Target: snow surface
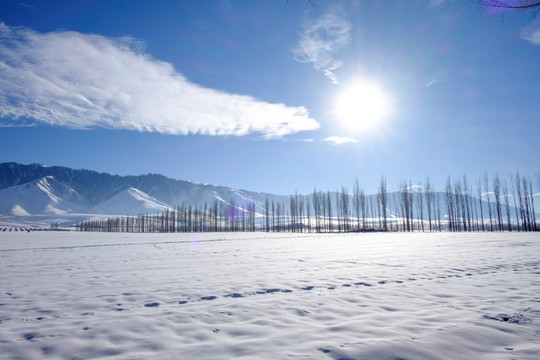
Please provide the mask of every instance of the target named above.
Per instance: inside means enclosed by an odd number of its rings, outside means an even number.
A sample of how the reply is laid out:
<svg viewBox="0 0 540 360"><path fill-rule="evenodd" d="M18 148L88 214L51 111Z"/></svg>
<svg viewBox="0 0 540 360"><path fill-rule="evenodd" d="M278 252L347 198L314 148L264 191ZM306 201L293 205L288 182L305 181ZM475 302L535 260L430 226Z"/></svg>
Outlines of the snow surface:
<svg viewBox="0 0 540 360"><path fill-rule="evenodd" d="M415 233L316 235L251 233L157 234L48 232L0 232L0 358L9 359L349 359L538 359L540 351L540 236L533 233Z"/></svg>

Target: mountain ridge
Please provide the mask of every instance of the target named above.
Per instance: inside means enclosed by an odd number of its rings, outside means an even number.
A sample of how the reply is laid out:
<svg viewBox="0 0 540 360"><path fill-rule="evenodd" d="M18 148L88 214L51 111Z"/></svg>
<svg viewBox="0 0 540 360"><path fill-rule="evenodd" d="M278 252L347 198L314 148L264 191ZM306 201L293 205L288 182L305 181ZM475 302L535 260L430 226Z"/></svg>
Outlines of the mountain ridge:
<svg viewBox="0 0 540 360"><path fill-rule="evenodd" d="M227 193L236 192L249 198L259 194L275 196L271 194L260 193L223 186L199 183L189 180L179 180L166 177L160 174L129 175L124 176L84 169L75 169L59 166L48 166L40 164L25 165L11 162L0 164L0 190L11 186L18 185L47 176L52 176L57 180L71 187L88 200L90 206L94 206L131 187L136 188L153 197L171 206L175 206L184 201L189 201L195 203L211 199L203 199L201 192L214 191L223 199L227 200ZM187 199L180 194L193 194Z"/></svg>
<svg viewBox="0 0 540 360"><path fill-rule="evenodd" d="M234 203L241 207L248 203L255 203L258 211L262 212L262 204L267 196L285 202L289 197L264 193L260 193L223 186L199 183L189 180L180 180L172 179L160 174L130 175L123 176L83 169L75 169L59 166L49 166L41 164L32 164L26 165L13 162L0 164L0 215L29 219L29 216L46 218L48 216L78 214L77 219L108 215L134 215L146 213L154 213L183 204L193 205L206 203L209 205L216 201L229 205ZM45 192L37 184L48 181L55 184L55 191ZM73 201L68 200L73 196Z"/></svg>

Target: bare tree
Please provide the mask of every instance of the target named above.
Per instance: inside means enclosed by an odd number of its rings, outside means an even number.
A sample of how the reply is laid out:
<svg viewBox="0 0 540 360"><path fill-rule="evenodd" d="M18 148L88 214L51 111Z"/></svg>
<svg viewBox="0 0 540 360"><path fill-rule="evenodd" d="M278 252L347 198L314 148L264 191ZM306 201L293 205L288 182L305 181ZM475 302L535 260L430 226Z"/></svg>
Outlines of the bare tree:
<svg viewBox="0 0 540 360"><path fill-rule="evenodd" d="M316 188L315 188L313 192L313 202L312 200L315 219L315 228L317 233L321 233L321 199L320 192L318 192Z"/></svg>
<svg viewBox="0 0 540 360"><path fill-rule="evenodd" d="M471 193L468 181L466 176L464 173L463 178L463 186L465 205L465 209L467 216L467 220L469 231L473 230L471 222L472 214L471 198L470 193Z"/></svg>
<svg viewBox="0 0 540 360"><path fill-rule="evenodd" d="M529 179L529 193L530 195L532 220L533 224L532 231L538 231L536 223L536 217L534 203L534 194L532 186L532 181L533 180Z"/></svg>
<svg viewBox="0 0 540 360"><path fill-rule="evenodd" d="M434 203L434 194L433 189L431 185L429 177L426 179L426 183L424 188L424 192L426 203L427 212L428 216L429 228L430 233L432 230L432 214Z"/></svg>
<svg viewBox="0 0 540 360"><path fill-rule="evenodd" d="M496 210L497 219L498 223L498 227L499 231L503 231L502 218L501 203L500 199L501 193L501 182L498 174L496 174L493 181L493 191L495 200Z"/></svg>
<svg viewBox="0 0 540 360"><path fill-rule="evenodd" d="M362 228L365 229L367 225L366 223L367 215L367 210L366 197L363 189L361 189L360 192L360 204L362 215Z"/></svg>
<svg viewBox="0 0 540 360"><path fill-rule="evenodd" d="M506 212L507 218L507 225L508 231L512 231L511 221L510 212L509 199L508 199L510 195L508 191L508 188L506 180L503 183L502 187L503 195L505 203Z"/></svg>
<svg viewBox="0 0 540 360"><path fill-rule="evenodd" d="M512 178L514 183L516 192L517 198L519 202L519 211L521 222L521 230L523 231L527 231L525 213L522 193L521 186L521 178L519 174L517 171L516 176ZM518 224L520 220L518 218Z"/></svg>
<svg viewBox="0 0 540 360"><path fill-rule="evenodd" d="M456 218L455 224L458 231L467 231L467 226L466 219L464 202L462 185L459 179L455 181L454 189L455 205L455 220Z"/></svg>
<svg viewBox="0 0 540 360"><path fill-rule="evenodd" d="M331 194L329 189L327 192L327 199L326 204L327 208L328 220L328 230L329 232L333 232L332 213L332 211Z"/></svg>
<svg viewBox="0 0 540 360"><path fill-rule="evenodd" d="M410 182L408 185L406 181L401 184L400 194L401 198L402 215L404 218L404 231L413 231L412 216L412 199Z"/></svg>
<svg viewBox="0 0 540 360"><path fill-rule="evenodd" d="M422 187L421 183L418 184L417 193L417 205L418 219L419 217L421 231L424 232L424 220L423 216L424 212L424 199L420 190Z"/></svg>
<svg viewBox="0 0 540 360"><path fill-rule="evenodd" d="M311 215L311 200L309 196L305 196L305 205L306 217L307 225L306 223L307 231L311 233L312 232Z"/></svg>
<svg viewBox="0 0 540 360"><path fill-rule="evenodd" d="M268 196L265 197L264 210L265 227L265 231L268 232L269 232L270 224L269 203L269 201Z"/></svg>
<svg viewBox="0 0 540 360"><path fill-rule="evenodd" d="M435 202L436 206L435 207L437 224L439 232L440 231L442 231L441 222L441 211L440 198L441 194L437 192L435 194Z"/></svg>
<svg viewBox="0 0 540 360"><path fill-rule="evenodd" d="M484 176L484 187L487 200L489 217L490 221L490 231L493 231L492 210L491 212L491 202L489 194L489 181L487 173L485 173Z"/></svg>
<svg viewBox="0 0 540 360"><path fill-rule="evenodd" d="M296 194L297 202L297 206L298 210L297 211L298 219L300 226L300 232L303 232L305 227L304 220L304 213L305 205L304 196L300 194L301 195Z"/></svg>
<svg viewBox="0 0 540 360"><path fill-rule="evenodd" d="M342 230L342 213L343 209L341 205L341 198L338 192L336 190L335 198L336 210L337 228L338 232L341 232Z"/></svg>
<svg viewBox="0 0 540 360"><path fill-rule="evenodd" d="M298 196L297 192L296 195L291 195L289 199L290 207L290 226L293 232L297 232L297 207L298 209L297 202L297 194Z"/></svg>
<svg viewBox="0 0 540 360"><path fill-rule="evenodd" d="M271 224L272 232L276 232L276 221L275 223L276 217L276 209L275 202L276 201L272 200L271 207Z"/></svg>
<svg viewBox="0 0 540 360"><path fill-rule="evenodd" d="M342 186L341 195L342 218L342 223L343 231L347 232L350 231L350 207L349 203L350 197L349 199L348 191L346 187Z"/></svg>
<svg viewBox="0 0 540 360"><path fill-rule="evenodd" d="M322 227L323 231L328 231L328 220L329 218L327 214L328 209L326 203L327 205L327 198L325 193L322 190L319 192L320 196L321 209L322 219Z"/></svg>
<svg viewBox="0 0 540 360"><path fill-rule="evenodd" d="M360 187L358 178L356 178L354 183L353 190L353 205L354 215L356 219L357 223L357 229L359 232L360 228L361 204L361 189Z"/></svg>
<svg viewBox="0 0 540 360"><path fill-rule="evenodd" d="M538 12L540 9L540 1L536 0L470 0L473 2L487 9L497 9L503 12L512 11L533 11Z"/></svg>
<svg viewBox="0 0 540 360"><path fill-rule="evenodd" d="M383 219L383 229L384 231L388 231L387 222L387 202L388 198L387 195L386 180L382 176L380 182L379 193L380 197L379 197L381 208Z"/></svg>
<svg viewBox="0 0 540 360"><path fill-rule="evenodd" d="M516 188L513 176L510 173L510 180L512 188L512 192L515 212L516 222L516 228L519 232L520 230L520 228L519 223L520 225L519 218L518 207L516 198L517 198Z"/></svg>
<svg viewBox="0 0 540 360"><path fill-rule="evenodd" d="M480 209L480 214L482 229L482 231L485 231L484 217L483 214L482 194L482 184L481 179L478 179L477 186L478 201Z"/></svg>
<svg viewBox="0 0 540 360"><path fill-rule="evenodd" d="M375 227L374 226L374 208L373 201L374 197L373 196L369 196L369 202L370 218L369 216L371 223L371 228Z"/></svg>
<svg viewBox="0 0 540 360"><path fill-rule="evenodd" d="M530 198L532 198L532 194L529 193L528 179L527 179L524 175L522 179L523 187L523 194L525 206L526 216L527 227L527 231L532 231L533 229L531 211L533 212L531 208Z"/></svg>

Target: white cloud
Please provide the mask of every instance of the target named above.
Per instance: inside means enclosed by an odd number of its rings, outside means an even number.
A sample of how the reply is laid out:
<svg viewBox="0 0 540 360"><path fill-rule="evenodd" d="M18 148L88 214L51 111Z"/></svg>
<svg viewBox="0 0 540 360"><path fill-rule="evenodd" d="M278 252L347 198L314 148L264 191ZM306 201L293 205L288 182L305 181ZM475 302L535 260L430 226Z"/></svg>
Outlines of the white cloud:
<svg viewBox="0 0 540 360"><path fill-rule="evenodd" d="M536 45L540 45L540 19L537 19L523 29L521 33L521 38L530 42Z"/></svg>
<svg viewBox="0 0 540 360"><path fill-rule="evenodd" d="M232 135L261 134L267 138L278 137L297 132L319 128L318 122L310 117L306 108L267 103L249 96L232 94L204 87L189 81L181 74L175 71L171 64L154 59L144 51L140 43L130 38L111 39L102 36L63 31L41 34L26 28L12 28L0 22L0 117L0 121L25 124L30 122L44 123L72 128L92 128L97 127L177 134Z"/></svg>
<svg viewBox="0 0 540 360"><path fill-rule="evenodd" d="M303 31L297 46L293 51L295 60L304 63L311 63L316 70L321 72L336 85L338 81L334 71L343 66L343 62L334 58L335 53L350 43L350 37L351 23L335 11L324 15L314 21L304 22Z"/></svg>
<svg viewBox="0 0 540 360"><path fill-rule="evenodd" d="M347 137L332 136L324 139L324 141L333 143L334 144L354 143L355 143L359 142L355 139Z"/></svg>

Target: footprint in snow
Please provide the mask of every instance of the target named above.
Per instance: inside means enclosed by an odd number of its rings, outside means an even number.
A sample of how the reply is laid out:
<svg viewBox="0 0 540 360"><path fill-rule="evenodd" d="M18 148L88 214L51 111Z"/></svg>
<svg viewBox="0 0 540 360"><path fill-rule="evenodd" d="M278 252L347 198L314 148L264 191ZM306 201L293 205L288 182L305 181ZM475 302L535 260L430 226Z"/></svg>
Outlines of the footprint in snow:
<svg viewBox="0 0 540 360"><path fill-rule="evenodd" d="M226 297L237 298L240 298L244 297L242 294L238 293L234 293L230 294L224 296Z"/></svg>

